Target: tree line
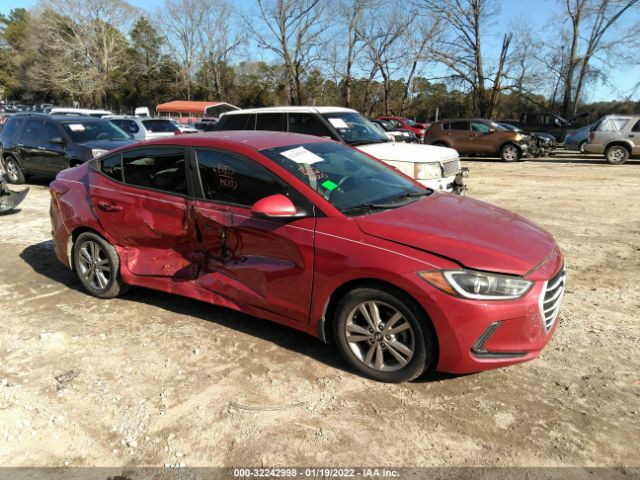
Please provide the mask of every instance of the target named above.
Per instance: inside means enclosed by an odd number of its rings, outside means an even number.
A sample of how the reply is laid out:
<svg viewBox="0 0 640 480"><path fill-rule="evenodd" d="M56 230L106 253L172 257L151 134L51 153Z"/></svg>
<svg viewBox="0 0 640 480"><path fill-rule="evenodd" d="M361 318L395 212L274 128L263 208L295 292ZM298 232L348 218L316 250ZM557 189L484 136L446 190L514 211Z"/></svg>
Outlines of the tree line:
<svg viewBox="0 0 640 480"><path fill-rule="evenodd" d="M151 106L174 99L221 100L243 107L279 105L340 105L354 108L366 114L397 114L421 119L473 115L491 118L510 117L525 109L551 111L569 118L590 107L606 114L608 109L639 110L630 93L618 102L587 105L590 93L597 85L606 85L617 71L638 64L637 45L640 32L640 0L557 0L549 10L549 23L536 31L521 27L525 19L515 19L510 23L499 16L500 0L253 0L252 7L240 12L232 0L165 0L157 11L145 13L123 0L40 0L32 10L15 9L0 18L0 97L32 103L79 104L130 113L136 106ZM499 34L497 49L487 46Z"/></svg>

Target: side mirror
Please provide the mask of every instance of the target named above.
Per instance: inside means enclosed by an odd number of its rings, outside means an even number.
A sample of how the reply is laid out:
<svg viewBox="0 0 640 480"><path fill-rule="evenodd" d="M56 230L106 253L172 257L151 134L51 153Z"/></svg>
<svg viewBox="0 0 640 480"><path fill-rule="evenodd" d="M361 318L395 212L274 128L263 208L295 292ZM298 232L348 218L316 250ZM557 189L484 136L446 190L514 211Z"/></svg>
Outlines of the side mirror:
<svg viewBox="0 0 640 480"><path fill-rule="evenodd" d="M492 134L490 133L495 133L496 131L496 129L492 127L490 128L489 129L487 133Z"/></svg>
<svg viewBox="0 0 640 480"><path fill-rule="evenodd" d="M50 144L60 145L62 146L66 144L66 142L63 138L59 137L53 137L55 138L51 138L49 141Z"/></svg>
<svg viewBox="0 0 640 480"><path fill-rule="evenodd" d="M283 194L276 194L258 200L251 208L252 215L257 218L289 218L294 217L297 213L297 209L291 200Z"/></svg>

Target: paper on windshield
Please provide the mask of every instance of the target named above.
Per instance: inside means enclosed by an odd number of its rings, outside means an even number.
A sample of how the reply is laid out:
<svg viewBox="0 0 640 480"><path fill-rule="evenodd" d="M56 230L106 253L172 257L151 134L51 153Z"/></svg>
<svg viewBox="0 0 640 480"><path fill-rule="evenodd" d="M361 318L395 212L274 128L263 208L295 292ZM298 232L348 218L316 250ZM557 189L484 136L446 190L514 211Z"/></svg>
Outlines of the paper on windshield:
<svg viewBox="0 0 640 480"><path fill-rule="evenodd" d="M336 128L349 128L348 124L342 119L340 118L328 118L328 121Z"/></svg>
<svg viewBox="0 0 640 480"><path fill-rule="evenodd" d="M69 127L71 131L78 132L84 131L85 129L84 125L80 124L69 124Z"/></svg>
<svg viewBox="0 0 640 480"><path fill-rule="evenodd" d="M315 154L301 146L287 151L281 152L281 156L282 155L297 163L304 164L311 164L323 161L321 157Z"/></svg>

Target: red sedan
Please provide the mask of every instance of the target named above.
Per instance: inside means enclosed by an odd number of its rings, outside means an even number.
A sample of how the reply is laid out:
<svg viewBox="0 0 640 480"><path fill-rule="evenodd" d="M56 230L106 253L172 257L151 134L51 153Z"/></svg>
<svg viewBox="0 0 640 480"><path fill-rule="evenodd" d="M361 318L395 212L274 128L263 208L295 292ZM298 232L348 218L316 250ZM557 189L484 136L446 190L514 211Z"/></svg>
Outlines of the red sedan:
<svg viewBox="0 0 640 480"><path fill-rule="evenodd" d="M197 134L154 140L113 151L83 165L61 172L51 186L51 220L57 258L76 273L87 292L104 299L124 294L131 284L182 295L278 322L335 343L348 363L363 374L381 381L399 382L413 379L429 368L447 372L471 372L513 364L537 357L554 331L566 280L562 256L552 236L522 217L471 198L435 193L365 154L342 144L316 137L262 131Z"/></svg>
<svg viewBox="0 0 640 480"><path fill-rule="evenodd" d="M388 121L392 128L412 130L420 141L424 140L424 135L428 126L428 124L418 123L406 118L397 116L379 116L375 118L378 119Z"/></svg>

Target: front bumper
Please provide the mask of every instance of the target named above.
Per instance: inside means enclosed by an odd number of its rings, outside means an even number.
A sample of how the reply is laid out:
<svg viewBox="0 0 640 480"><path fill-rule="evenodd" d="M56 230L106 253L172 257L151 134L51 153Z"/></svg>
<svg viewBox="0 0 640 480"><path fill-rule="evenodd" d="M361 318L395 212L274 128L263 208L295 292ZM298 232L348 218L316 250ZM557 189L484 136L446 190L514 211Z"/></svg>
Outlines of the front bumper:
<svg viewBox="0 0 640 480"><path fill-rule="evenodd" d="M464 167L454 176L445 177L440 179L424 180L416 180L426 187L438 192L451 193L462 195L464 195L467 189L467 187L463 179L469 176L469 168Z"/></svg>
<svg viewBox="0 0 640 480"><path fill-rule="evenodd" d="M504 301L481 301L469 300L449 295L428 284L422 287L428 293L419 300L432 321L438 338L439 350L439 357L436 369L441 372L458 373L471 373L510 365L530 360L538 357L551 338L557 326L559 313L555 318L553 324L546 333L539 306L540 298L544 291L546 281L536 280L532 288L522 299Z"/></svg>

